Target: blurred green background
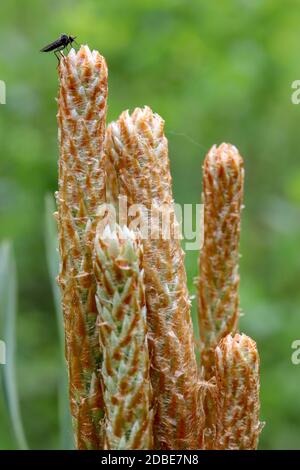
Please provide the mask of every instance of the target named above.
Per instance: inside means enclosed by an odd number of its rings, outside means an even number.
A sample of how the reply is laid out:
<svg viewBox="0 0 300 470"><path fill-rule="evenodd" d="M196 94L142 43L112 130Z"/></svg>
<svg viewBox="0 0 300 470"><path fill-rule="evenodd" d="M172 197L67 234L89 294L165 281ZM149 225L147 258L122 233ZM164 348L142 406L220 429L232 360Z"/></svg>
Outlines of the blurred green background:
<svg viewBox="0 0 300 470"><path fill-rule="evenodd" d="M58 389L61 379L61 362L55 309L47 267L44 234L44 200L46 192L54 193L57 187L57 137L56 114L57 75L55 56L38 53L40 48L64 32L77 35L79 41L99 50L106 57L109 68L109 101L108 120L116 119L122 110L147 104L164 117L169 144L175 198L178 203L196 203L200 201L201 185L201 166L206 152L213 143L233 142L244 156L246 169L245 208L243 215L241 249L241 303L244 314L240 328L257 340L261 358L261 417L267 423L260 440L260 449L300 449L300 367L291 363L291 342L300 338L299 283L300 192L299 135L300 107L291 103L291 83L300 77L299 35L300 5L298 1L250 0L224 0L217 2L206 0L104 0L66 1L11 0L1 3L0 28L0 79L7 83L7 104L0 107L0 240L9 239L13 241L19 285L17 331L17 372L22 414L29 446L36 448L58 448ZM0 398L0 449L16 448L2 400ZM194 294L193 278L197 273L197 252L189 251L186 258L190 290Z"/></svg>

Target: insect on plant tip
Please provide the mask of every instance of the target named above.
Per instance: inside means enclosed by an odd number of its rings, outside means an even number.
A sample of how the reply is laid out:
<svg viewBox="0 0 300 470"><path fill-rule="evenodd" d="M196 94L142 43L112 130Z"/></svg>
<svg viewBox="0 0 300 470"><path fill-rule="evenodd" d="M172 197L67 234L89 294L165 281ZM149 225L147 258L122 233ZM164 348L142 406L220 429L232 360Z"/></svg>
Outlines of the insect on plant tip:
<svg viewBox="0 0 300 470"><path fill-rule="evenodd" d="M58 39L47 45L43 47L40 51L41 52L54 52L55 55L59 62L62 55L62 51L70 45L71 47L74 41L76 45L77 43L75 40L77 36L74 37L70 35L65 34L61 34L61 35Z"/></svg>

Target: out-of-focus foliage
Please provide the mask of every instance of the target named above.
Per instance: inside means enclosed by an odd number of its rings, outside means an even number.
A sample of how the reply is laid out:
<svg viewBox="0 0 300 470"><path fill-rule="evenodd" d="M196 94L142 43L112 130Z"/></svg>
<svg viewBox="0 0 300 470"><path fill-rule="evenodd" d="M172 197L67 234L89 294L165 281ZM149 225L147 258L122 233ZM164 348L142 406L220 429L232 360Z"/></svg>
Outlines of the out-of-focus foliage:
<svg viewBox="0 0 300 470"><path fill-rule="evenodd" d="M0 369L0 379L1 407L9 422L9 430L12 437L17 448L23 450L27 450L27 445L20 412L19 389L16 379L16 363L17 359L16 348L16 330L17 308L17 283L15 262L12 248L9 242L5 241L0 244L0 324L4 347L4 358L2 357L2 363L6 365Z"/></svg>
<svg viewBox="0 0 300 470"><path fill-rule="evenodd" d="M299 397L300 367L291 363L291 342L300 337L299 241L300 233L300 184L299 135L300 107L291 103L291 83L300 77L299 38L300 4L291 0L223 0L219 2L191 0L104 0L66 1L11 0L1 3L0 28L0 79L5 81L7 89L6 105L0 105L0 239L11 238L15 247L19 283L18 368L22 409L30 448L54 448L59 446L57 388L61 375L61 361L54 303L47 271L43 211L45 193L55 191L57 174L56 108L57 78L55 56L38 53L40 48L64 32L78 35L78 40L100 50L107 59L109 70L109 120L116 118L122 110L148 104L165 118L170 147L171 164L176 202L183 203L199 202L201 190L201 167L205 153L212 144L228 141L237 145L245 159L246 172L245 205L242 228L241 265L241 301L243 310L242 329L257 340L261 356L262 397L262 417L267 423L261 438L261 449L300 448L300 401ZM0 448L11 448L10 434L0 405ZM186 256L190 289L194 293L192 281L197 271L197 253L190 251Z"/></svg>

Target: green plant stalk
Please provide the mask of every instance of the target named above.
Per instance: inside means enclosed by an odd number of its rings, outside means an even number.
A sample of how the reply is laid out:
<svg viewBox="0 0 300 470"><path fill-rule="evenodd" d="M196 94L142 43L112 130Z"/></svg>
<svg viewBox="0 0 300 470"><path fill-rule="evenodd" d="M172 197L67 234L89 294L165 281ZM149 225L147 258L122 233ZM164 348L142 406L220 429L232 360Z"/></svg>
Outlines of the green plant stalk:
<svg viewBox="0 0 300 470"><path fill-rule="evenodd" d="M94 266L97 282L97 292L96 297L99 314L99 326L100 340L103 352L102 373L104 388L104 400L106 412L105 429L105 448L110 449L150 449L152 445L152 412L151 407L152 391L150 383L150 370L147 340L146 315L144 284L142 265L142 245L133 232L124 227L115 226L112 231L108 225L102 233L98 233L95 242L95 261Z"/></svg>
<svg viewBox="0 0 300 470"><path fill-rule="evenodd" d="M3 322L4 337L0 339L4 340L6 347L6 364L0 367L7 409L16 443L19 449L24 450L28 449L20 409L20 402L18 393L18 389L16 373L16 327L17 305L17 279L15 262L11 246L9 242L3 242L0 246L0 316Z"/></svg>

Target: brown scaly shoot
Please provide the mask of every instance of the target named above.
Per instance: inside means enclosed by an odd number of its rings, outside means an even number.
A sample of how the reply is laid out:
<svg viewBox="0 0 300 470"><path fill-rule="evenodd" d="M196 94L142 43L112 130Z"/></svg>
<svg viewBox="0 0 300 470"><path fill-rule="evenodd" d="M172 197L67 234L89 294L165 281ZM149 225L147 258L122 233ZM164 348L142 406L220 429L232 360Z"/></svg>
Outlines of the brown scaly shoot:
<svg viewBox="0 0 300 470"><path fill-rule="evenodd" d="M259 419L260 406L259 395L260 382L259 381L259 356L257 350L255 341L243 334L241 335L237 334L233 337L228 335L220 341L215 353L216 375L216 436L214 448L220 450L254 450L257 448L259 435L263 426Z"/></svg>
<svg viewBox="0 0 300 470"><path fill-rule="evenodd" d="M95 299L96 285L93 272L92 256L94 245L95 230L98 220L97 209L105 200L105 183L102 152L105 130L107 90L107 68L104 58L96 51L91 52L87 46L82 46L77 53L72 49L69 54L60 60L59 69L58 121L60 154L59 165L59 189L57 193L57 213L60 257L61 261L59 280L61 286L65 328L65 349L68 366L71 412L73 420L76 445L77 449L100 449L103 445L101 426L101 420L103 416L103 408L99 372L101 356L96 328L97 314Z"/></svg>
<svg viewBox="0 0 300 470"><path fill-rule="evenodd" d="M131 115L127 111L121 114L118 120L107 127L105 148L107 171L109 175L107 194L108 199L116 205L123 198L127 198L128 208L135 204L141 205L140 220L151 224L153 215L163 210L168 213L170 223L168 236L164 236L162 229L157 228L155 236L151 236L150 231L143 235L146 300L149 329L149 340L151 360L151 377L155 402L154 435L154 449L196 449L201 447L203 419L199 389L199 380L194 348L194 341L184 263L184 256L180 243L173 202L167 140L164 134L164 121L148 107L135 109Z"/></svg>
<svg viewBox="0 0 300 470"><path fill-rule="evenodd" d="M104 402L106 411L105 428L105 448L117 450L144 449L152 449L152 429L153 414L151 409L152 393L150 381L150 370L147 335L144 278L142 266L142 246L139 240L126 226L122 227L116 226L112 229L107 225L104 232L98 232L95 243L95 262L94 266L97 282L97 292L96 297L99 314L99 325L100 341L103 352L102 373L104 388Z"/></svg>

